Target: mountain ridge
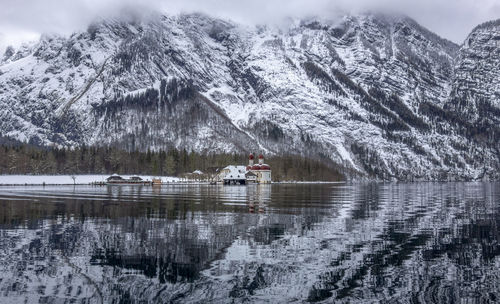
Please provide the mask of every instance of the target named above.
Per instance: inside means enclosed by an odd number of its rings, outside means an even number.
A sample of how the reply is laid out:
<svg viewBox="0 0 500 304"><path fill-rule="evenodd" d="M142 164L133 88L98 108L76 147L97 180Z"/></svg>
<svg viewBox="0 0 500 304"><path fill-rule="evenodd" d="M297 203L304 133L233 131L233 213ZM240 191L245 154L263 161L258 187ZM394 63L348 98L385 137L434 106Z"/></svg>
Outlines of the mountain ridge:
<svg viewBox="0 0 500 304"><path fill-rule="evenodd" d="M459 46L436 35L408 18L384 18L373 15L349 15L333 25L317 21L295 24L287 30L245 26L199 14L186 14L175 16L161 16L145 21L124 22L113 20L92 24L87 31L73 34L70 38L45 36L30 51L12 52L0 65L0 127L4 135L45 145L116 145L125 149L158 149L170 147L193 149L198 152L245 152L258 150L274 154L284 151L304 155L325 157L363 176L381 179L411 180L462 179L497 179L499 163L496 122L500 116L494 111L498 98L488 94L487 101L480 103L484 109L477 113L476 100L471 101L455 92L476 90L467 86L467 77L458 77L468 53L465 45ZM470 123L461 118L491 110L484 124ZM495 79L495 70L481 71L481 75ZM494 67L500 60L495 57L486 63ZM474 106L459 106L457 100ZM471 52L482 53L481 45Z"/></svg>

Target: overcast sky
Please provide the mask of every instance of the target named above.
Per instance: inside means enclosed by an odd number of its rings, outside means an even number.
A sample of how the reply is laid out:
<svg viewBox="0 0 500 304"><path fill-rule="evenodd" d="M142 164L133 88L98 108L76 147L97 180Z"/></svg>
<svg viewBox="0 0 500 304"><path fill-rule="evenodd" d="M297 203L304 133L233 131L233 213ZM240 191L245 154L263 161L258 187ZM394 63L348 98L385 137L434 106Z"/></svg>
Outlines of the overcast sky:
<svg viewBox="0 0 500 304"><path fill-rule="evenodd" d="M364 10L383 9L401 12L413 18L418 22L443 37L458 43L462 42L474 26L485 21L500 18L500 0L245 0L101 0L0 0L0 50L10 44L17 46L23 41L37 39L41 33L49 32L67 34L84 29L94 18L116 15L125 8L141 12L157 10L172 14L197 11L247 24L276 22L286 17L304 17L316 15L324 17L336 16L340 11L349 12L356 12Z"/></svg>

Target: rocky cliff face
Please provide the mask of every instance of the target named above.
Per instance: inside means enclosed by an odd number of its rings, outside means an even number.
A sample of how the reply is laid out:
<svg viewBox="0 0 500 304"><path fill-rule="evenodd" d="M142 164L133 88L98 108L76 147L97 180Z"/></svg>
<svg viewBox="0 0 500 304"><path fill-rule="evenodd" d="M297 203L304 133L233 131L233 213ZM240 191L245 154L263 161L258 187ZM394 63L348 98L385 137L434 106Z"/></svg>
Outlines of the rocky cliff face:
<svg viewBox="0 0 500 304"><path fill-rule="evenodd" d="M500 20L496 20L477 26L467 38L458 55L456 62L452 84L452 91L445 107L455 112L464 117L476 127L479 131L477 136L482 136L490 142L495 143L498 151L500 139L500 79L499 75L500 63Z"/></svg>
<svg viewBox="0 0 500 304"><path fill-rule="evenodd" d="M44 36L37 44L6 52L0 66L0 129L4 135L45 145L111 144L130 149L158 149L172 146L200 151L263 151L269 153L297 153L320 157L342 165L353 175L389 179L467 179L498 178L499 154L495 138L479 119L486 111L490 129L498 117L498 68L497 28L494 24L478 27L460 47L435 35L408 18L379 15L347 16L340 20L292 20L286 27L276 28L268 26L248 27L198 14L173 16L156 16L146 21L105 20L92 24L86 32L76 33L70 37Z"/></svg>

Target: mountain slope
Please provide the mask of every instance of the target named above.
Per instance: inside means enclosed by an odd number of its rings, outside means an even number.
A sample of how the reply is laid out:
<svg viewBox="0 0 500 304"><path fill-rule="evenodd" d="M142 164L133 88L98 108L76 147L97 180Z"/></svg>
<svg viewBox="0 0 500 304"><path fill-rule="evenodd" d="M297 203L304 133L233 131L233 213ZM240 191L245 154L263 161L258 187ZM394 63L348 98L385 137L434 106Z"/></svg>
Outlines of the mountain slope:
<svg viewBox="0 0 500 304"><path fill-rule="evenodd" d="M500 19L477 26L467 38L459 52L452 84L453 89L448 102L444 107L458 113L470 121L474 122L474 125L484 139L496 146L497 150L500 149L500 77L499 73L500 67Z"/></svg>
<svg viewBox="0 0 500 304"><path fill-rule="evenodd" d="M379 15L348 16L335 22L322 20L293 20L286 29L267 26L248 27L198 14L173 16L159 16L137 21L105 20L92 24L86 32L76 33L70 37L44 36L35 46L6 54L0 66L0 128L5 135L41 144L78 145L115 145L128 149L158 149L172 146L204 152L217 151L263 151L269 153L298 153L331 160L362 176L401 180L498 178L498 147L484 138L484 133L451 106L454 92L460 91L455 70L464 59L464 49L435 35L408 18Z"/></svg>

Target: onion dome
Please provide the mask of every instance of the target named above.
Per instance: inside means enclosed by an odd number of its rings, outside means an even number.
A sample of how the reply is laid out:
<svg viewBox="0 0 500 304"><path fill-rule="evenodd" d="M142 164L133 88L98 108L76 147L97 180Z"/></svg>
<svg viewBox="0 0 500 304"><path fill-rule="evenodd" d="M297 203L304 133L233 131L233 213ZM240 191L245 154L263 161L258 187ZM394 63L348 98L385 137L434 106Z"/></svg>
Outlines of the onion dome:
<svg viewBox="0 0 500 304"><path fill-rule="evenodd" d="M261 166L257 164L253 165L251 169L254 170L260 170L261 168Z"/></svg>
<svg viewBox="0 0 500 304"><path fill-rule="evenodd" d="M254 155L252 154L250 154L249 157L250 160L253 160L254 159Z"/></svg>
<svg viewBox="0 0 500 304"><path fill-rule="evenodd" d="M264 157L261 153L259 156L259 159L264 159Z"/></svg>
<svg viewBox="0 0 500 304"><path fill-rule="evenodd" d="M246 168L247 172L248 171L252 169L252 166L248 165Z"/></svg>
<svg viewBox="0 0 500 304"><path fill-rule="evenodd" d="M265 164L262 164L260 167L261 170L270 170L271 169L269 165Z"/></svg>

